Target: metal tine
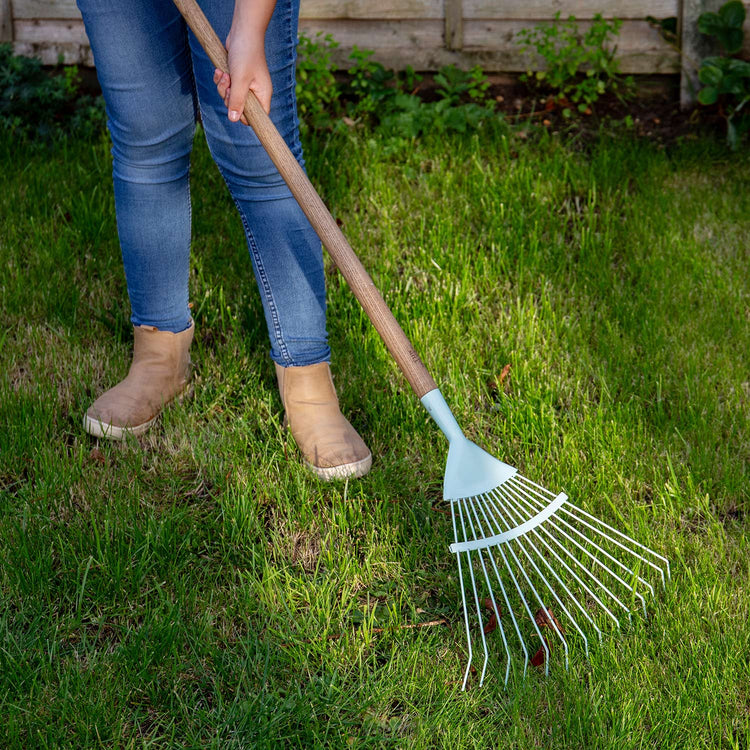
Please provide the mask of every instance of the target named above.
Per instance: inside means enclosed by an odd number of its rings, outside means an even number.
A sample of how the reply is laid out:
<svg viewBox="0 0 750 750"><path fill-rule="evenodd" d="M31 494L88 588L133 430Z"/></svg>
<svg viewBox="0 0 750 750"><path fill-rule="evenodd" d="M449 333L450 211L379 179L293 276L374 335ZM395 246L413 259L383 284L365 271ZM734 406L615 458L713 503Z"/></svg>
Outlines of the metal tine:
<svg viewBox="0 0 750 750"><path fill-rule="evenodd" d="M567 504L574 510L563 507L562 509L582 524L595 531L608 539L613 543L628 551L659 572L663 587L666 588L665 570L658 565L643 557L634 551L627 548L616 540L609 537L599 529L592 526L582 519L577 517L573 511L580 513L613 532L662 561L666 564L666 578L671 579L671 573L668 560L654 551L638 542L622 532L615 529L599 519L589 514L578 506L568 502Z"/></svg>
<svg viewBox="0 0 750 750"><path fill-rule="evenodd" d="M546 656L545 661L545 675L549 675L549 649L536 623L527 601L503 549L504 545L498 545L495 549L501 556L512 581L520 597L522 603L540 640ZM526 648L524 639L516 627L519 637L522 643L526 659L524 665L524 676L526 672L528 661L528 652ZM500 528L497 519L493 519L493 523L490 524L490 528L495 527L499 532ZM506 602L508 606L515 623L515 618L511 607L506 598Z"/></svg>
<svg viewBox="0 0 750 750"><path fill-rule="evenodd" d="M646 580L599 545L589 536L568 522L558 514L558 520L586 542L596 547L609 559L636 579L650 591L652 597L655 593L652 585ZM663 582L664 580L664 571L658 566L641 555L609 536L601 530L588 523L583 519L579 518L571 511L563 506L559 509L566 513L573 519L644 563L659 572ZM542 500L533 497L534 489L526 488L525 494L536 503L542 504ZM632 584L625 584L630 588L634 590ZM641 598L643 606L645 611L645 601ZM566 503L579 510L576 506ZM626 534L622 537L629 539ZM593 520L599 520L592 517Z"/></svg>
<svg viewBox="0 0 750 750"><path fill-rule="evenodd" d="M481 610L478 597L478 592L471 559L470 551L467 551L468 564L467 565L470 575L473 589L478 621L481 625L482 621ZM485 671L488 658L488 652L486 640L483 627L480 627L480 634L482 639L484 654L484 665L482 673L482 679ZM468 541L464 519L464 515L462 507L463 500L459 499L458 504L459 515L464 536L464 538ZM465 690L466 683L468 678L470 661L463 682L462 690ZM467 629L467 635L470 640L470 633ZM476 540L476 534L473 539Z"/></svg>
<svg viewBox="0 0 750 750"><path fill-rule="evenodd" d="M532 529L531 531L539 542L545 546L549 552L581 586L585 589L587 593L595 599L600 606L608 612L616 621L616 619L608 609L599 599L593 590L590 589L586 584L555 551L536 529ZM568 588L564 581L560 579L555 570L543 556L538 552L551 572L556 576L567 593L597 633L598 638L600 643L602 640L602 632L592 617L574 594ZM513 500L512 496L508 496L508 500Z"/></svg>
<svg viewBox="0 0 750 750"><path fill-rule="evenodd" d="M630 612L628 608L595 574L574 555L572 551L558 540L548 527L549 524L554 525L554 521L549 520L539 526L539 527L565 554L569 558L579 567L604 591L627 613L630 619ZM614 621L618 628L620 628L620 624L619 620L603 602L586 586L585 587ZM563 530L559 530L561 534L569 539L575 545L588 554L590 554L566 534ZM520 498L527 505L531 505L522 498ZM539 509L531 506L535 512Z"/></svg>
<svg viewBox="0 0 750 750"><path fill-rule="evenodd" d="M500 613L497 607L492 586L485 564L481 548L477 552L481 564L497 623L500 628L503 641L505 646L507 657L505 684L507 685L510 667L510 652L501 619ZM475 517L476 513L474 506L474 498L468 498L466 502L467 504L467 517L473 536L477 538L476 531L472 520L472 516L468 511L470 505ZM487 662L486 658L480 681L480 688L483 683ZM484 536L484 531L478 523L480 530L480 538ZM480 626L484 634L484 626L480 616Z"/></svg>
<svg viewBox="0 0 750 750"><path fill-rule="evenodd" d="M466 684L471 666L473 656L470 633L465 591L464 579L461 562L461 553L457 551L456 556L458 567L458 575L460 583L464 617L466 631L468 652L468 661L462 687L465 691ZM459 541L457 531L455 512L455 501L450 502L451 512L454 534L454 539L457 545ZM469 565L471 565L470 555L467 551L467 558L469 558ZM467 541L465 537L463 541Z"/></svg>
<svg viewBox="0 0 750 750"><path fill-rule="evenodd" d="M639 593L633 585L629 584L625 581L598 558L580 544L556 524L551 518L548 523L553 526L593 561L598 565L603 568L614 578L629 590L636 597L641 600L642 606L646 615L646 605L644 597ZM584 535L574 527L562 519L557 516L557 520L569 528L586 542L639 580L643 580L634 572L607 552L599 545ZM543 505L540 500L532 497L523 488L519 486L519 491L537 505ZM628 611L629 620L631 616L629 610L625 605L621 605ZM644 581L645 585L650 586L647 582ZM613 594L609 593L615 598ZM653 588L651 590L653 594Z"/></svg>
<svg viewBox="0 0 750 750"><path fill-rule="evenodd" d="M562 610L567 616L584 641L584 649L587 657L589 653L588 640L576 621L547 579L545 575L539 569L534 560L525 547L519 544L523 550L527 558L538 574L542 579L552 595L558 603ZM518 538L519 543L522 538L531 548L545 565L549 571L563 588L568 596L581 610L587 617L588 615L560 577L527 534ZM526 520L519 509L510 505L506 505L507 512L515 518L516 525Z"/></svg>
<svg viewBox="0 0 750 750"><path fill-rule="evenodd" d="M637 557L659 572L664 588L666 584L663 568L643 557L633 550L623 545L615 539L608 537L602 530L591 526L582 519L576 517L570 508L583 515L642 550L665 563L666 567L667 578L671 579L671 573L669 563L667 559L650 548L638 542L634 539L621 531L607 524L600 519L588 513L568 500L561 509L583 524L605 537L613 543ZM531 486L530 491L541 490L548 493L549 491L527 478L516 474L515 479L521 480Z"/></svg>
<svg viewBox="0 0 750 750"><path fill-rule="evenodd" d="M510 542L508 542L506 546L513 557L527 583L534 595L542 610L546 613L546 606L539 593L529 577L524 566L520 562ZM569 664L569 650L567 641L562 633L558 628L553 625L553 629L557 634L563 646L565 657L565 664L567 669ZM549 658L550 655L545 640L542 636L537 626L535 617L529 613L545 649L546 655L545 666L546 664L545 674L548 674ZM511 530L515 527L506 519L504 514L500 510L500 515L507 530ZM520 540L521 539L517 538L511 541L517 543L521 549ZM498 534L503 530L498 528Z"/></svg>
<svg viewBox="0 0 750 750"><path fill-rule="evenodd" d="M500 586L507 612L509 613L517 636L524 654L524 676L528 665L528 651L510 602L501 576L497 566L495 558L491 551L488 548L488 556L493 567L494 572ZM484 529L478 517L477 522L482 536L486 536ZM503 630L503 636L510 663L510 650ZM506 686L509 675L508 669L506 667ZM486 516L483 512L486 521ZM497 621L501 624L500 620ZM489 527L489 521L487 521Z"/></svg>

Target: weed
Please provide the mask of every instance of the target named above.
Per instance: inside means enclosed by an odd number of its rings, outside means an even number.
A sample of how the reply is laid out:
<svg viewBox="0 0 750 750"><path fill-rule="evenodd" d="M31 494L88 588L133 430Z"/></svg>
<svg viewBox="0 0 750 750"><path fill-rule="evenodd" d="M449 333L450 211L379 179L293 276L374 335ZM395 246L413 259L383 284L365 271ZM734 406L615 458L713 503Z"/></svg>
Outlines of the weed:
<svg viewBox="0 0 750 750"><path fill-rule="evenodd" d="M414 138L430 131L441 133L450 132L466 132L479 128L483 122L492 117L495 103L488 97L489 82L479 65L466 72L452 65L443 67L435 77L439 99L435 102L426 102L416 96L404 92L398 93L388 101L388 108L381 120L382 131L398 137Z"/></svg>
<svg viewBox="0 0 750 750"><path fill-rule="evenodd" d="M347 109L350 115L354 116L369 115L380 115L397 93L396 78L394 71L385 68L382 64L371 59L374 52L370 50L361 50L355 45L348 58L354 62L348 71L351 78L345 91L349 99Z"/></svg>
<svg viewBox="0 0 750 750"><path fill-rule="evenodd" d="M300 123L303 128L310 127L317 129L326 127L331 124L333 113L337 110L340 92L334 75L337 69L331 55L339 45L329 33L323 36L322 32L318 32L314 40L300 33L297 50L296 83L296 96Z"/></svg>
<svg viewBox="0 0 750 750"><path fill-rule="evenodd" d="M588 30L581 32L574 15L562 22L558 11L553 25L540 24L530 29L523 29L518 34L518 41L524 53L532 49L545 61L545 69L529 70L520 79L535 86L549 89L561 107L564 117L572 116L574 108L583 113L591 110L598 100L607 93L613 93L622 99L632 94L632 78L621 78L615 47L607 46L610 39L617 36L622 23L619 19L605 20L600 14L596 15Z"/></svg>
<svg viewBox="0 0 750 750"><path fill-rule="evenodd" d="M454 65L442 67L435 77L435 82L438 86L438 93L442 99L448 100L451 104L456 105L467 98L477 104L484 106L494 106L494 102L490 103L488 92L490 84L486 76L480 66L476 66L467 72L460 70Z"/></svg>

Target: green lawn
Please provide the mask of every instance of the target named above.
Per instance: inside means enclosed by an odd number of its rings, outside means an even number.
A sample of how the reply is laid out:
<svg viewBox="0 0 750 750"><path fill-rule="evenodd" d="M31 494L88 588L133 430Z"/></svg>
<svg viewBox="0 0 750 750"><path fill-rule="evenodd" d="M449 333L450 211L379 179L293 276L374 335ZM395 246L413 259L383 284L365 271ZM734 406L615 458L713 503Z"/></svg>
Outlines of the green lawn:
<svg viewBox="0 0 750 750"><path fill-rule="evenodd" d="M328 274L330 331L341 404L373 449L374 471L357 483L325 485L308 475L284 431L262 315L238 218L199 135L193 165L194 254L190 285L196 322L194 397L169 410L145 438L122 445L97 442L81 430L82 414L94 397L126 373L132 336L113 211L108 142L78 143L43 151L0 139L0 746L11 748L443 747L448 748L746 748L750 737L750 486L750 156L701 139L666 148L635 140L605 140L583 148L556 138L499 131L412 143L359 135L320 139L307 147L309 172L440 385L468 436L536 480L635 536L672 560L672 581L628 627L585 655L573 651L569 672L554 651L548 678L537 669L503 687L504 652L495 632L494 661L484 687L459 691L466 654L450 523L439 498L447 443L424 413L337 272ZM403 628L444 617L451 626Z"/></svg>

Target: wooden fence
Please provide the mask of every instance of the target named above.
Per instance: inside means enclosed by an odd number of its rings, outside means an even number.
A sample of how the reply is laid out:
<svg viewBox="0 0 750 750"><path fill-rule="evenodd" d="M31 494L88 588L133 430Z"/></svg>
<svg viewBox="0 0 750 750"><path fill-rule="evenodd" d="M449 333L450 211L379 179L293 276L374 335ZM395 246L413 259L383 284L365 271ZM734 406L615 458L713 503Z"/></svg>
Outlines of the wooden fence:
<svg viewBox="0 0 750 750"><path fill-rule="evenodd" d="M463 67L479 64L488 72L518 72L526 69L527 63L516 41L517 32L543 22L551 22L558 10L563 18L573 14L584 28L597 13L623 20L616 44L621 70L627 74L683 74L683 87L689 99L690 79L694 79L695 63L705 54L706 42L696 31L697 16L705 10L716 10L723 0L539 0L381 0L302 0L300 31L312 37L319 31L330 33L340 44L335 60L342 66L354 46L375 51L375 59L395 69L410 65L417 70L434 70L451 62ZM0 0L0 41L12 41L17 53L38 56L47 64L54 64L61 58L67 63L93 65L93 59L75 0ZM646 16L658 18L676 17L684 55L682 59L675 45L667 42ZM745 52L750 56L750 23L747 28Z"/></svg>

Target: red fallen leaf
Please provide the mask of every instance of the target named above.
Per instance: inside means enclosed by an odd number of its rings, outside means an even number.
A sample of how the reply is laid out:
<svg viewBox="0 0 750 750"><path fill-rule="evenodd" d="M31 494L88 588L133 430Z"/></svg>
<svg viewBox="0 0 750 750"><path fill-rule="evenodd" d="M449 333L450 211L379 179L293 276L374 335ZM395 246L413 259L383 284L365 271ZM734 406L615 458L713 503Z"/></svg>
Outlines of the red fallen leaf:
<svg viewBox="0 0 750 750"><path fill-rule="evenodd" d="M550 608L549 607L545 610L540 608L535 614L535 622L540 628L545 627L553 627L562 634L566 633Z"/></svg>
<svg viewBox="0 0 750 750"><path fill-rule="evenodd" d="M560 634L564 634L564 630L550 608L545 609L541 608L534 614L535 622L540 629L545 628L556 629ZM537 651L531 659L532 666L540 666L544 664L545 658L545 649L542 645ZM543 640L550 655L553 649L551 644L547 637L543 635Z"/></svg>
<svg viewBox="0 0 750 750"><path fill-rule="evenodd" d="M509 374L511 368L511 364L506 364L503 368L499 377L499 385L502 385L504 381Z"/></svg>
<svg viewBox="0 0 750 750"><path fill-rule="evenodd" d="M487 598L483 601L483 606L491 612L491 617L483 629L485 635L492 633L498 626L498 620L491 599ZM498 612L502 616L501 610L498 608Z"/></svg>
<svg viewBox="0 0 750 750"><path fill-rule="evenodd" d="M555 100L554 97L549 97L546 101L545 103L544 110L548 112L551 111L555 109L557 105Z"/></svg>
<svg viewBox="0 0 750 750"><path fill-rule="evenodd" d="M531 659L531 664L536 667L543 665L545 660L545 651L544 647L540 647ZM552 649L546 637L545 636L544 640L551 655Z"/></svg>

